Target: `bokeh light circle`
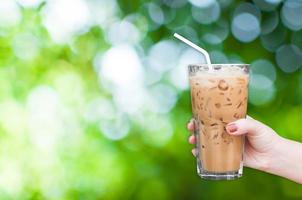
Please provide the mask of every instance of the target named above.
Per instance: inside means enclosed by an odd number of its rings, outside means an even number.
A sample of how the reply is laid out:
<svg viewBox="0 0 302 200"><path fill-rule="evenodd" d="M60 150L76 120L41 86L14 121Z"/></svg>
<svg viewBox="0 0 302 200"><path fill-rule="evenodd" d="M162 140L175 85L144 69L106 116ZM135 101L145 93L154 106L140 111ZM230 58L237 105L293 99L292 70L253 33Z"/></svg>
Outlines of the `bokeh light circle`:
<svg viewBox="0 0 302 200"><path fill-rule="evenodd" d="M208 7L215 3L217 3L216 0L189 0L189 2L193 5L197 7L204 8Z"/></svg>
<svg viewBox="0 0 302 200"><path fill-rule="evenodd" d="M119 88L115 88L113 92L112 91L113 96L113 100L115 104L118 108L121 111L125 113L132 114L139 112L146 106L148 101L150 101L148 92L142 87L139 84L135 85L131 86L123 87Z"/></svg>
<svg viewBox="0 0 302 200"><path fill-rule="evenodd" d="M275 95L275 91L276 91L275 87L273 83L270 79L263 75L259 74L254 74L254 75L250 77L249 90L249 102L252 104L257 106L266 104L270 102L274 99Z"/></svg>
<svg viewBox="0 0 302 200"><path fill-rule="evenodd" d="M165 12L164 13L165 19L164 24L167 25L169 24L175 19L176 15L176 10L174 9L170 9Z"/></svg>
<svg viewBox="0 0 302 200"><path fill-rule="evenodd" d="M94 62L94 66L99 75L99 78L102 85L104 87L111 93L113 97L113 101L120 111L124 113L133 114L140 110L144 105L145 100L148 95L143 86L144 76L144 72L141 65L140 60L137 53L132 46L126 45L118 45L120 46L115 46L110 49L103 55L97 55ZM108 128L105 129L110 132Z"/></svg>
<svg viewBox="0 0 302 200"><path fill-rule="evenodd" d="M246 62L243 62L242 58L237 54L229 54L228 57L229 63L238 63L239 65L239 63L243 64Z"/></svg>
<svg viewBox="0 0 302 200"><path fill-rule="evenodd" d="M219 0L220 5L222 8L226 8L231 5L231 2L232 4L234 0Z"/></svg>
<svg viewBox="0 0 302 200"><path fill-rule="evenodd" d="M53 120L57 121L58 112L57 114L56 112L60 107L60 99L58 94L56 90L55 90L49 86L45 85L41 85L32 89L29 94L27 98L27 108L30 113L34 119L35 120L43 121L46 123Z"/></svg>
<svg viewBox="0 0 302 200"><path fill-rule="evenodd" d="M232 27L231 29L234 36L239 40L243 42L250 42L254 40L259 36L260 32L260 23L258 19L253 15L249 13L242 13L235 16L232 21Z"/></svg>
<svg viewBox="0 0 302 200"><path fill-rule="evenodd" d="M279 23L279 15L277 11L273 11L275 12L269 12L265 14L262 15L261 28L261 34L268 34L275 30Z"/></svg>
<svg viewBox="0 0 302 200"><path fill-rule="evenodd" d="M124 114L116 112L116 116L113 119L109 120L102 120L99 125L99 127L103 135L107 138L111 140L120 140L127 136L129 132L130 128L129 120L127 116Z"/></svg>
<svg viewBox="0 0 302 200"><path fill-rule="evenodd" d="M302 15L302 11L301 13L302 7L302 1L300 0L288 0L284 2L281 12L281 17L283 24L287 27L292 30L300 30L302 27L302 19L301 21Z"/></svg>
<svg viewBox="0 0 302 200"><path fill-rule="evenodd" d="M187 0L163 0L164 3L168 6L172 8L180 8L186 5L187 4Z"/></svg>
<svg viewBox="0 0 302 200"><path fill-rule="evenodd" d="M177 44L173 41L168 40L164 40L155 44L151 47L149 51L148 58L149 66L153 69L158 72L163 72L167 71L176 66L176 64L178 60L179 54L179 48Z"/></svg>
<svg viewBox="0 0 302 200"><path fill-rule="evenodd" d="M50 1L44 6L42 11L43 23L46 28L50 34L53 40L58 43L63 43L69 40L73 36L77 34L84 33L86 32L91 24L91 15L87 1L81 0L54 0ZM67 16L66 14L66 10L70 10Z"/></svg>
<svg viewBox="0 0 302 200"><path fill-rule="evenodd" d="M147 74L147 76L145 76L145 77L144 81L147 86L152 85L158 82L162 79L164 73L160 73L152 68L148 66L150 65L149 64L147 60L144 60L143 62L143 66L146 66L145 71L144 69L145 74Z"/></svg>
<svg viewBox="0 0 302 200"><path fill-rule="evenodd" d="M154 112L159 113L168 113L174 106L177 100L177 91L172 87L166 84L158 84L150 88L150 94L154 100L155 108Z"/></svg>
<svg viewBox="0 0 302 200"><path fill-rule="evenodd" d="M282 0L253 0L253 1L261 10L266 11L270 11L275 10L281 1Z"/></svg>
<svg viewBox="0 0 302 200"><path fill-rule="evenodd" d="M196 30L190 26L186 25L181 25L183 26L177 27L176 29L172 29L174 30L181 35L186 36L187 38L191 38L190 39L194 44L195 42L198 43L200 41Z"/></svg>
<svg viewBox="0 0 302 200"><path fill-rule="evenodd" d="M218 20L220 16L221 11L219 3L215 1L215 2L206 7L192 7L192 15L194 20L202 24L210 24ZM204 2L202 1L201 1L199 2Z"/></svg>
<svg viewBox="0 0 302 200"><path fill-rule="evenodd" d="M284 0L264 0L265 2L273 4L278 4L282 2Z"/></svg>
<svg viewBox="0 0 302 200"><path fill-rule="evenodd" d="M216 23L215 24L211 31L208 32L203 35L202 38L205 41L210 44L215 45L222 43L228 36L229 34L229 27L227 21L223 20L221 20Z"/></svg>
<svg viewBox="0 0 302 200"><path fill-rule="evenodd" d="M137 120L144 131L142 133L142 138L144 143L155 147L161 147L167 144L171 139L173 135L173 128L170 121L168 117L164 115L153 114L150 114L146 115L142 115L138 116Z"/></svg>
<svg viewBox="0 0 302 200"><path fill-rule="evenodd" d="M251 76L256 75L262 75L266 77L272 81L273 83L276 79L276 70L274 66L269 60L263 59L258 59L260 60L256 60L250 64L250 70Z"/></svg>
<svg viewBox="0 0 302 200"><path fill-rule="evenodd" d="M103 82L103 84L105 80L112 84L116 87L131 87L133 83L137 85L142 83L143 79L143 72L140 60L135 50L132 46L126 45L118 45L120 46L115 46L110 49L104 54L102 58L95 61L95 64L98 69L99 77Z"/></svg>
<svg viewBox="0 0 302 200"><path fill-rule="evenodd" d="M148 12L150 17L152 21L159 25L162 25L164 23L165 19L165 18L164 14L162 10L157 4L153 3L149 3L147 6Z"/></svg>
<svg viewBox="0 0 302 200"><path fill-rule="evenodd" d="M278 25L277 28L270 33L266 34L260 36L261 43L263 47L267 50L271 52L274 52L284 43L286 35L286 30L282 25Z"/></svg>
<svg viewBox="0 0 302 200"><path fill-rule="evenodd" d="M124 20L130 23L139 31L140 39L146 37L148 30L149 27L148 20L145 16L139 13L134 13L126 16L123 20Z"/></svg>
<svg viewBox="0 0 302 200"><path fill-rule="evenodd" d="M36 57L38 54L40 50L40 46L38 38L33 35L28 33L23 33L25 34L20 34L15 37L14 39L13 46L13 50L15 54L18 58L26 60L30 60Z"/></svg>
<svg viewBox="0 0 302 200"><path fill-rule="evenodd" d="M198 52L191 48L185 48L180 54L180 58L178 63L177 66L172 69L170 73L170 81L174 86L180 90L184 90L188 89L189 85L188 77L187 72L188 74L188 65L190 64L205 63L206 61L204 57Z"/></svg>
<svg viewBox="0 0 302 200"><path fill-rule="evenodd" d="M302 52L297 46L293 45L288 45L288 44L280 47L276 52L275 58L277 63L281 70L285 72L286 73L291 73L297 70L301 67L302 63Z"/></svg>
<svg viewBox="0 0 302 200"><path fill-rule="evenodd" d="M228 60L227 56L222 52L220 51L211 51L210 54L211 62L214 63L219 63L223 64L225 63L229 63Z"/></svg>
<svg viewBox="0 0 302 200"><path fill-rule="evenodd" d="M252 3L248 3L244 2L244 3L239 4L236 8L233 14L233 18L238 15L244 13L248 13L255 16L258 20L259 21L261 21L261 12L259 8L253 4Z"/></svg>
<svg viewBox="0 0 302 200"><path fill-rule="evenodd" d="M26 8L35 8L39 6L43 1L44 3L44 0L17 0L18 3L22 6Z"/></svg>
<svg viewBox="0 0 302 200"><path fill-rule="evenodd" d="M250 86L251 86L258 89L266 89L270 88L273 84L273 81L271 80L267 77L261 74L253 74L250 79L250 83L249 81Z"/></svg>
<svg viewBox="0 0 302 200"><path fill-rule="evenodd" d="M98 123L103 120L110 120L114 119L116 110L111 100L100 97L93 99L87 103L84 114L83 114L86 121L90 123Z"/></svg>
<svg viewBox="0 0 302 200"><path fill-rule="evenodd" d="M8 99L5 100L3 99L0 104L0 109L2 114L0 117L0 121L2 128L3 132L9 132L11 136L14 136L18 138L18 140L23 140L20 137L24 132L28 125L28 114L22 104L16 100ZM5 81L1 81L2 84ZM4 87L7 86L6 84ZM3 73L3 71L0 72ZM18 126L15 125L17 124Z"/></svg>
<svg viewBox="0 0 302 200"><path fill-rule="evenodd" d="M89 0L91 1L86 1L87 5L88 5L91 17L91 22L99 26L105 30L115 21L118 20L117 17L117 15L120 10L119 11L119 6L116 0L100 0L102 1L96 0Z"/></svg>
<svg viewBox="0 0 302 200"><path fill-rule="evenodd" d="M3 27L9 27L13 26L17 24L21 21L22 17L20 9L18 6L14 1L10 0L1 0L0 3L0 28Z"/></svg>
<svg viewBox="0 0 302 200"><path fill-rule="evenodd" d="M135 44L140 41L140 33L136 26L130 22L126 20L122 20L114 23L111 25L106 35L106 39L110 44L115 45L126 43ZM120 33L122 32L123 34Z"/></svg>
<svg viewBox="0 0 302 200"><path fill-rule="evenodd" d="M28 114L28 119L29 137L33 145L38 149L49 154L55 150L56 144L64 132L65 134L67 126L63 123L64 119L62 114L65 110L63 106L60 98L56 90L46 85L39 85L31 90L27 98L26 106Z"/></svg>

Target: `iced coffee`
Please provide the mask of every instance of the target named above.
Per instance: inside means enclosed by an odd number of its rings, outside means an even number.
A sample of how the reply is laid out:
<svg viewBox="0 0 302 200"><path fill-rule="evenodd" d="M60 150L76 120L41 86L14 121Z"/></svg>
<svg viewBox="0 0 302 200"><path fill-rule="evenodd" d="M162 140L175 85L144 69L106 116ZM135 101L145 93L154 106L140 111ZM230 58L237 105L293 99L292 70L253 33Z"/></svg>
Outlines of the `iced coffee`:
<svg viewBox="0 0 302 200"><path fill-rule="evenodd" d="M221 65L217 64L212 66L206 65L189 65L189 75L191 91L192 107L193 114L195 121L195 132L197 139L197 145L198 153L197 157L198 165L198 172L201 177L209 179L234 179L242 176L242 166L244 142L244 136L231 136L226 131L226 125L238 119L246 117L248 92L248 65L240 64L236 65L230 64Z"/></svg>

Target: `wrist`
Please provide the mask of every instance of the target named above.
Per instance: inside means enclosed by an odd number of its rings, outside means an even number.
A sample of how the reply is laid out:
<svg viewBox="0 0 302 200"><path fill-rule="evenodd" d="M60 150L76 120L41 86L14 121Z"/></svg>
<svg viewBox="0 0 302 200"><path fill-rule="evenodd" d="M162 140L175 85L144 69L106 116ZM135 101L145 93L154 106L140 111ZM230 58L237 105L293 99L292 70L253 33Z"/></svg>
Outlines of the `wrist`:
<svg viewBox="0 0 302 200"><path fill-rule="evenodd" d="M282 137L278 136L278 139L277 139L273 149L269 156L269 160L268 165L266 172L286 178L302 184L302 172L301 167L302 167L301 163L302 163L301 157L302 151L302 144L297 142L292 141Z"/></svg>
<svg viewBox="0 0 302 200"><path fill-rule="evenodd" d="M274 145L270 152L269 151L267 167L266 172L278 175L281 173L284 168L282 165L282 160L286 152L284 152L286 149L286 139L279 136L278 135L275 139Z"/></svg>

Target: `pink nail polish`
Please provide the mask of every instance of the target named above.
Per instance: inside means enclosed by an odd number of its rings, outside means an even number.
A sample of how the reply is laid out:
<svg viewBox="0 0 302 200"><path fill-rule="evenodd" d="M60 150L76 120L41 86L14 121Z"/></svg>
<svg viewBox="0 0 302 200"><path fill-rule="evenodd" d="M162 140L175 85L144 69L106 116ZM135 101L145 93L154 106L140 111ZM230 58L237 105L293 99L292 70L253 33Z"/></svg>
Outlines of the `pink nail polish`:
<svg viewBox="0 0 302 200"><path fill-rule="evenodd" d="M227 124L227 129L229 133L233 133L237 131L238 130L238 126L237 128L236 124L229 124L228 126Z"/></svg>

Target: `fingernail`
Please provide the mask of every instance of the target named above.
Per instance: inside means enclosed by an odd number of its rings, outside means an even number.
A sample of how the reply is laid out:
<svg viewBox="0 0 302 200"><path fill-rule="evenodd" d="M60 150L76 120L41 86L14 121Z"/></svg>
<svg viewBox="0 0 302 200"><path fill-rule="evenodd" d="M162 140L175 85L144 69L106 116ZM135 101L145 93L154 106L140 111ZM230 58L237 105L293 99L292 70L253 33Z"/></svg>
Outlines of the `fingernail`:
<svg viewBox="0 0 302 200"><path fill-rule="evenodd" d="M237 128L236 124L228 124L227 127L227 131L231 134L237 131L238 130L238 126Z"/></svg>
<svg viewBox="0 0 302 200"><path fill-rule="evenodd" d="M192 149L192 153L195 158L197 155L197 149Z"/></svg>

